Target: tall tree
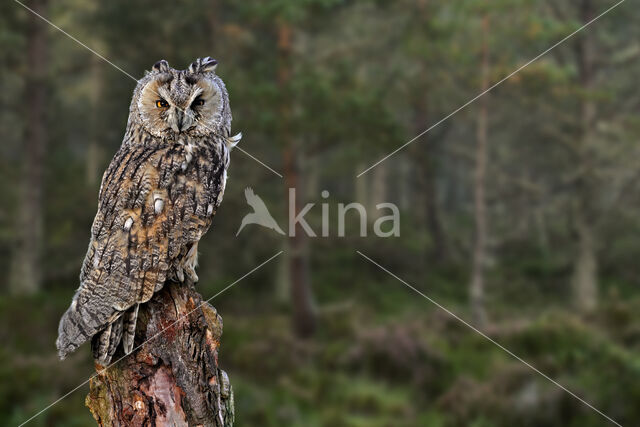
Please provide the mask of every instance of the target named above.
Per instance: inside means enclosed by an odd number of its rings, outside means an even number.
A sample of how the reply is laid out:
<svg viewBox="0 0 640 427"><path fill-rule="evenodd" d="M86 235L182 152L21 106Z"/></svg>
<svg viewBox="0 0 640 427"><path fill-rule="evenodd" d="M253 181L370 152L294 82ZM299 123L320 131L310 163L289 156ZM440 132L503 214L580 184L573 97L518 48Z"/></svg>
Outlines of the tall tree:
<svg viewBox="0 0 640 427"><path fill-rule="evenodd" d="M280 19L277 27L278 39L277 43L279 63L278 70L278 81L282 96L280 104L280 121L281 129L280 136L283 140L284 146L283 160L284 166L284 178L286 193L285 198L294 206L288 206L288 215L294 214L294 218L300 211L301 203L304 197L304 185L302 184L299 160L300 152L297 141L291 130L291 105L290 88L292 76L292 45L293 29L291 24L284 19ZM288 249L289 255L285 260L289 263L288 268L293 316L293 330L300 337L310 336L315 331L316 325L309 274L308 251L305 235L300 224L296 223L294 229L289 232L294 234L288 240ZM291 201L288 194L291 189L295 190L295 198Z"/></svg>
<svg viewBox="0 0 640 427"><path fill-rule="evenodd" d="M436 141L439 137L435 136L436 132L429 132L421 137L421 142L412 146L412 157L419 167L419 182L423 197L426 229L430 237L431 245L428 255L430 261L440 262L447 258L448 250L448 245L443 226L438 204L439 195L436 183L438 163ZM429 124L433 122L432 113L429 109L429 99L432 91L436 89L433 78L429 76L438 60L435 45L442 42L434 37L442 37L440 33L434 34L433 25L434 15L437 11L428 0L420 0L415 3L415 11L414 22L420 38L420 45L428 44L421 49L417 62L421 71L421 78L416 82L417 90L412 90L412 107L414 111L413 130L414 136L422 133ZM425 44L422 40L428 40Z"/></svg>
<svg viewBox="0 0 640 427"><path fill-rule="evenodd" d="M481 327L485 325L487 320L484 302L485 286L485 272L487 244L486 192L487 141L488 137L488 97L486 93L479 101L479 109L477 121L474 185L474 213L475 235L472 264L472 270L470 286L470 296L471 308L474 322ZM482 19L481 71L481 90L485 91L489 85L489 58L487 41L489 28L489 19L486 12Z"/></svg>
<svg viewBox="0 0 640 427"><path fill-rule="evenodd" d="M10 278L10 288L13 293L33 293L41 287L43 272L41 255L43 249L44 235L43 176L45 167L44 159L47 142L47 133L45 124L47 99L46 88L47 56L48 51L46 24L33 14L28 14L26 58L26 80L24 102L26 120L24 162L21 183L22 190L17 211L17 237L13 250ZM29 6L37 13L46 15L47 0L34 0Z"/></svg>
<svg viewBox="0 0 640 427"><path fill-rule="evenodd" d="M573 215L577 240L577 253L575 257L573 269L572 286L575 303L579 309L587 311L595 308L597 301L597 291L598 285L594 222L591 198L591 186L586 182L589 178L588 174L582 172L575 182L576 198L573 205ZM593 45L593 33L589 31L583 31L576 42L576 57L579 85L582 90L580 101L580 143L577 150L578 163L588 168L594 162L590 157L590 148L593 144L595 136L596 106L593 99L595 64L595 49ZM593 0L581 0L578 10L580 20L583 24L594 18Z"/></svg>

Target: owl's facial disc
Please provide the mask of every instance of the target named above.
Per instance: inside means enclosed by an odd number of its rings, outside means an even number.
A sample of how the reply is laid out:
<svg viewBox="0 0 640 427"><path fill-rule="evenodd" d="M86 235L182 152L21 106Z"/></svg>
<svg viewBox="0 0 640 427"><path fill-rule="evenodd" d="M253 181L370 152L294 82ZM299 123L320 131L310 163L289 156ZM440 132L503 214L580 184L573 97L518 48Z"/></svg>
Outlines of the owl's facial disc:
<svg viewBox="0 0 640 427"><path fill-rule="evenodd" d="M158 137L174 137L179 134L189 134L195 136L203 136L213 133L218 133L221 121L222 99L219 89L213 82L206 79L196 79L189 75L185 76L184 72L173 72L171 73L163 73L143 87L138 105L139 113L146 130Z"/></svg>
<svg viewBox="0 0 640 427"><path fill-rule="evenodd" d="M195 130L201 134L208 134L212 132L218 133L222 122L223 100L219 89L211 80L199 79L193 84L193 88L188 103L188 110L193 118Z"/></svg>

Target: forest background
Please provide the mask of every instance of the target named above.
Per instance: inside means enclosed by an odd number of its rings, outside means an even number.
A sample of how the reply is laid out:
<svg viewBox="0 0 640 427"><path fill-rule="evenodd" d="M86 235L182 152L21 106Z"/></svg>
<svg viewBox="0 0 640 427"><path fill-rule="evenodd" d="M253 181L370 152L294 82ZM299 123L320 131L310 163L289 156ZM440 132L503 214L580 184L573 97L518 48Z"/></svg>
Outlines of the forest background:
<svg viewBox="0 0 640 427"><path fill-rule="evenodd" d="M600 426L606 418L514 358L460 321L461 318L624 426L640 420L640 191L640 89L640 10L627 1L580 29L617 3L607 0L384 1L354 0L135 1L33 0L26 5L136 78L161 58L182 69L197 57L213 56L230 93L234 130L243 132L242 151L233 151L225 199L200 247L199 290L207 299L282 249L282 254L211 301L225 321L219 362L228 372L235 391L237 426ZM0 4L0 270L5 272L0 291L0 425L18 425L88 378L94 370L86 346L61 363L54 347L58 321L76 288L103 171L121 143L135 81L12 0ZM331 234L325 237L287 236L250 224L236 237L242 216L250 212L243 192L251 186L286 231L289 188L296 188L298 208L315 202L306 218L320 236L323 202L329 205ZM399 237L361 237L358 214L350 210L344 238L337 234L337 205L354 201L366 206L368 231L379 215L376 204L390 202L400 207ZM84 404L85 386L32 420L31 425L85 426L93 422ZM369 260L374 261L429 297L424 298ZM422 136L374 167L367 168L418 135ZM528 62L564 38L568 38L533 62ZM459 316L459 320L433 304L433 300ZM488 93L451 115L487 88Z"/></svg>

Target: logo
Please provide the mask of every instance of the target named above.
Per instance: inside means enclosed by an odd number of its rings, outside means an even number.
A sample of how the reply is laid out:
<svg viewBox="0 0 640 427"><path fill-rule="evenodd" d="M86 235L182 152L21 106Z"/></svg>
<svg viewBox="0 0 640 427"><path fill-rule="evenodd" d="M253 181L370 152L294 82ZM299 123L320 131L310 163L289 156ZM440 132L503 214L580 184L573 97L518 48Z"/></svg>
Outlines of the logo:
<svg viewBox="0 0 640 427"><path fill-rule="evenodd" d="M256 224L274 230L280 234L285 235L284 231L279 226L275 220L271 215L264 202L250 187L247 187L244 192L247 203L253 210L253 212L246 215L242 220L240 227L237 232L236 237L244 227L249 224Z"/></svg>
<svg viewBox="0 0 640 427"><path fill-rule="evenodd" d="M314 208L315 203L308 203L296 214L296 188L289 188L289 209L288 234L283 231L269 211L265 203L251 188L247 187L244 191L247 203L254 211L245 215L237 232L236 237L247 225L256 224L275 231L280 234L295 238L297 225L310 237L318 237L315 231L304 217ZM374 234L379 237L398 237L400 233L400 217L398 207L392 203L380 203L376 205L375 220L373 227ZM342 203L337 203L338 237L344 237L347 212L359 218L359 232L360 237L366 237L369 229L366 209L364 205L355 201L346 205ZM331 205L325 201L321 206L321 237L330 237ZM321 197L326 200L329 196L329 192L325 190L321 192ZM389 215L381 215L385 210L389 210Z"/></svg>

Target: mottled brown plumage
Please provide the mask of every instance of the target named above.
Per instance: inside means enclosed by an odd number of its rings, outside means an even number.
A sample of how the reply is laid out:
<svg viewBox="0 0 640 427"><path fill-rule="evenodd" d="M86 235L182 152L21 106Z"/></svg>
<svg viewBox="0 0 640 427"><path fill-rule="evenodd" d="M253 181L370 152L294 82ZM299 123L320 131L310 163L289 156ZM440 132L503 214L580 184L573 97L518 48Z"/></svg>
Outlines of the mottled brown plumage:
<svg viewBox="0 0 640 427"><path fill-rule="evenodd" d="M197 243L208 229L224 193L230 148L238 139L230 136L231 114L225 85L214 73L216 61L207 58L195 61L187 70L173 70L164 60L157 63L147 75L139 81L133 96L128 124L123 142L104 175L99 195L99 206L91 231L91 242L80 273L80 285L69 308L61 320L57 345L61 359L92 336L94 357L102 364L108 364L122 338L125 353L132 352L138 305L147 302L169 279L184 281L185 275L196 282Z"/></svg>

